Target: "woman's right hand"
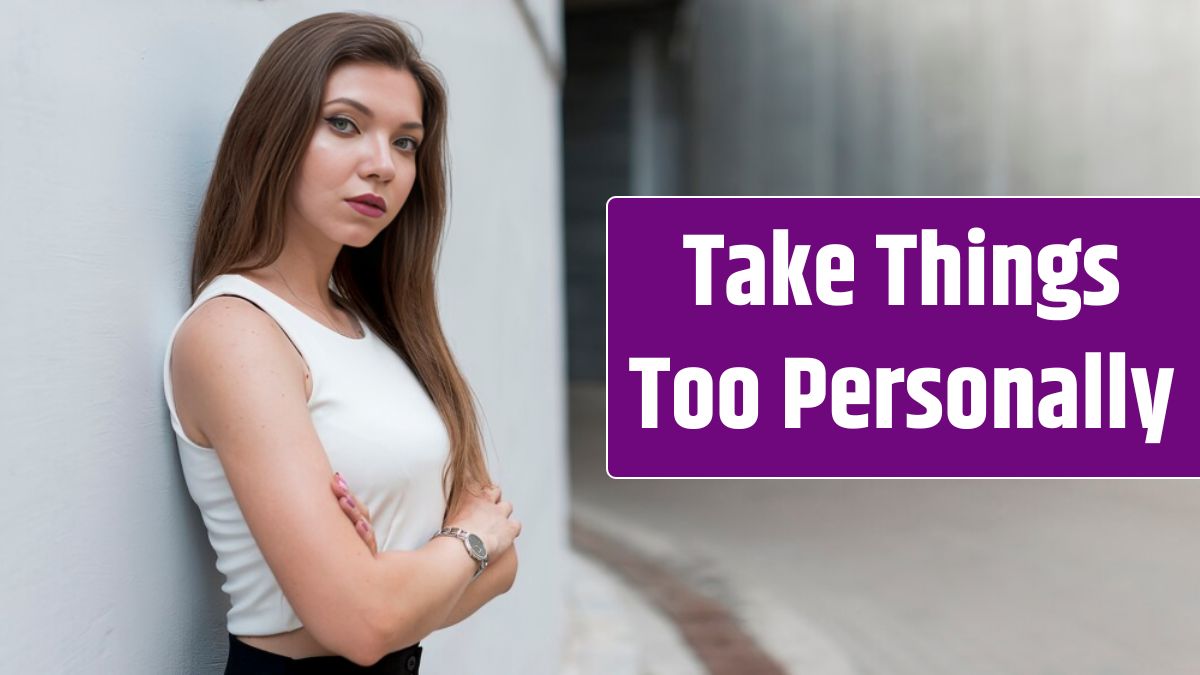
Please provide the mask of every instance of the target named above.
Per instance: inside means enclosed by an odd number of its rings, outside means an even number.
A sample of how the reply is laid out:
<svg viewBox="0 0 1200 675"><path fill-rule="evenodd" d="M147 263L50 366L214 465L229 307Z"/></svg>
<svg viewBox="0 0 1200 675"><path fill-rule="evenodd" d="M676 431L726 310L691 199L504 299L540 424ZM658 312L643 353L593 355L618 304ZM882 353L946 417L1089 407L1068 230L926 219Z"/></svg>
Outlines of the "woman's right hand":
<svg viewBox="0 0 1200 675"><path fill-rule="evenodd" d="M521 523L511 516L514 508L510 502L501 500L501 489L494 485L484 488L468 489L456 513L447 519L444 525L458 527L482 538L490 559L494 560L507 550L521 531Z"/></svg>

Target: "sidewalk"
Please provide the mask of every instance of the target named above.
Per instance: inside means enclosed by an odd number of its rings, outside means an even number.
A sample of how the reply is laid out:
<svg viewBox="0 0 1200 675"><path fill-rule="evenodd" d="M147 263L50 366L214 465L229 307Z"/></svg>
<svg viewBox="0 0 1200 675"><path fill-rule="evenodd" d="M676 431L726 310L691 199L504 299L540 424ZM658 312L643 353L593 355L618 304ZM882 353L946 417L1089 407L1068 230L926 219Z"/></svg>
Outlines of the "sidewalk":
<svg viewBox="0 0 1200 675"><path fill-rule="evenodd" d="M678 631L656 610L629 588L615 575L600 564L574 551L570 559L572 580L568 600L568 640L561 672L565 675L699 675L707 672L691 653Z"/></svg>
<svg viewBox="0 0 1200 675"><path fill-rule="evenodd" d="M855 670L845 648L785 599L769 578L746 577L728 556L740 550L771 556L771 545L752 544L727 534L745 531L708 527L673 498L664 503L654 497L675 486L671 483L613 481L605 472L604 385L574 385L571 389L571 440L573 572L574 583L569 603L571 636L563 671L571 675L669 673L851 675ZM734 548L712 550L714 541ZM736 502L720 508L738 510ZM722 501L704 500L708 507Z"/></svg>
<svg viewBox="0 0 1200 675"><path fill-rule="evenodd" d="M633 523L616 520L603 511L577 503L572 525L577 551L573 552L573 588L570 604L572 641L564 672L573 675L607 674L708 673L715 675L779 675L783 673L802 673L806 675L852 675L856 672L845 652L816 626L771 595L743 584L733 584L725 571L687 547L663 540ZM620 573L585 554L598 543L612 550L601 550L600 557L617 567Z"/></svg>

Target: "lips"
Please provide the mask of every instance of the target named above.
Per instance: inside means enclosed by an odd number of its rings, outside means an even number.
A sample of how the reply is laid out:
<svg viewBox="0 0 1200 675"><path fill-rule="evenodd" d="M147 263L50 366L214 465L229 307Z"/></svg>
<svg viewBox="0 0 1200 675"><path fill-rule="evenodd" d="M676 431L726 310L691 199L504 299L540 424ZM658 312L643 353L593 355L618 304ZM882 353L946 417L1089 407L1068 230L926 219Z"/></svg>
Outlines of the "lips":
<svg viewBox="0 0 1200 675"><path fill-rule="evenodd" d="M371 206L382 211L386 211L386 202L382 197L369 193L350 198L348 201L355 202Z"/></svg>
<svg viewBox="0 0 1200 675"><path fill-rule="evenodd" d="M362 215L374 218L382 217L385 213L385 211L369 204L360 201L346 200L346 204L352 209Z"/></svg>

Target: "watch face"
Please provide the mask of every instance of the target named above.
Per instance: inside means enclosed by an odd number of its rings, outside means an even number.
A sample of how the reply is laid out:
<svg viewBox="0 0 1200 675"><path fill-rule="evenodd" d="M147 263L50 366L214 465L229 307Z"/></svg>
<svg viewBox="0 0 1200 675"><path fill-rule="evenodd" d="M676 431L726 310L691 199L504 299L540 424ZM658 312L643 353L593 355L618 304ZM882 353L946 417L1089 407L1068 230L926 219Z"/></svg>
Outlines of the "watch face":
<svg viewBox="0 0 1200 675"><path fill-rule="evenodd" d="M476 534L470 534L468 537L468 543L471 549L477 558L481 559L487 556L486 549L481 539Z"/></svg>

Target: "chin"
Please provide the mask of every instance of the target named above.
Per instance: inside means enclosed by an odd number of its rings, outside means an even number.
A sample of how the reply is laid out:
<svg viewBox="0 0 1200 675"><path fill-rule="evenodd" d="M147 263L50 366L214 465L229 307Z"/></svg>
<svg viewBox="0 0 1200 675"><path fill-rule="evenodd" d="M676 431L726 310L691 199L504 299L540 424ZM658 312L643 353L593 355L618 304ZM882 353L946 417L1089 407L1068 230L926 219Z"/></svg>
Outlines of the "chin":
<svg viewBox="0 0 1200 675"><path fill-rule="evenodd" d="M343 245L356 248L362 248L370 244L381 232L362 231L354 233L350 236L344 238L342 242Z"/></svg>

